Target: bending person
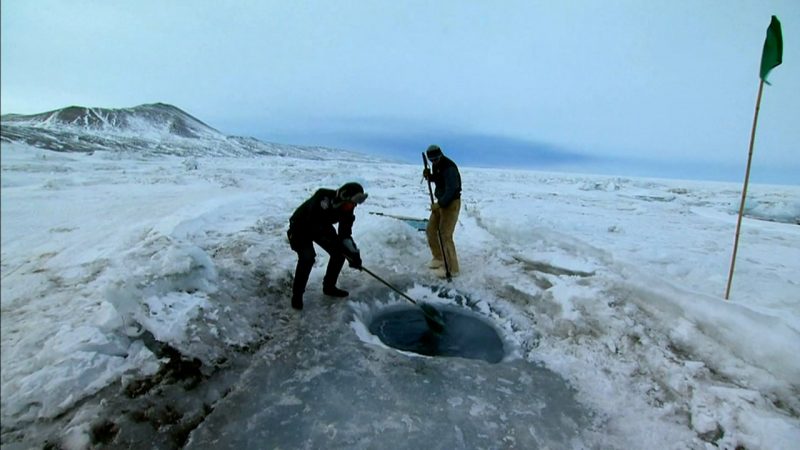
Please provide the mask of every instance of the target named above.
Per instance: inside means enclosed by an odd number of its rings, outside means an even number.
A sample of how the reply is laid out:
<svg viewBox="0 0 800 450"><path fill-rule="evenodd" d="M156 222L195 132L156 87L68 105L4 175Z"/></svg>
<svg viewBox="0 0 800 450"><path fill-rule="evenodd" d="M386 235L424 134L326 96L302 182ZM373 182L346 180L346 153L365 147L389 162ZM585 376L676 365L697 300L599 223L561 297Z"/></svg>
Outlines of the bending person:
<svg viewBox="0 0 800 450"><path fill-rule="evenodd" d="M331 256L323 279L323 294L335 297L346 297L350 293L335 286L346 258L352 267L360 270L361 264L360 252L352 238L352 226L355 220L354 210L357 205L363 203L368 196L360 184L351 182L345 184L337 190L321 188L315 194L300 205L291 216L288 234L290 246L299 255L294 277L291 305L294 309L303 310L303 296L316 256L313 244L316 243ZM338 231L332 226L338 223Z"/></svg>

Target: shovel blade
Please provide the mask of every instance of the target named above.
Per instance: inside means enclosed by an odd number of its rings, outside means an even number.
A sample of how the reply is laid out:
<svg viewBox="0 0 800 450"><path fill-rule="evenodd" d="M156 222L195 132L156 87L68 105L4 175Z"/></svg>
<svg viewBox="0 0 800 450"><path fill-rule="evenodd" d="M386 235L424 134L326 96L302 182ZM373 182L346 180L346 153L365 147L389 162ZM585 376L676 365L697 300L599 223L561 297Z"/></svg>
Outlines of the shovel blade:
<svg viewBox="0 0 800 450"><path fill-rule="evenodd" d="M436 333L440 333L444 331L445 325L444 318L438 310L432 306L424 303L420 303L419 305L425 317L425 320L428 325L430 329Z"/></svg>

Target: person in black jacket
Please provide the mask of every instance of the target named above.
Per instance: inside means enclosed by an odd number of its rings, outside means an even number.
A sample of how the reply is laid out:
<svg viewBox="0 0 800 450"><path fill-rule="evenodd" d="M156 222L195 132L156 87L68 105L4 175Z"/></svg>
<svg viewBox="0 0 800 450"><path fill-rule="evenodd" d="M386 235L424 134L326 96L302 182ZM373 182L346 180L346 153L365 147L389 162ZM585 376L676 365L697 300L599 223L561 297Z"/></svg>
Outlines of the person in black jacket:
<svg viewBox="0 0 800 450"><path fill-rule="evenodd" d="M446 262L451 275L455 277L459 272L459 263L453 237L461 207L461 179L459 170L455 163L444 155L439 147L431 144L426 151L426 156L432 164L431 170L425 169L422 176L435 184L434 194L438 202L432 204L430 216L426 231L429 245L433 258L429 266L439 277L444 278L446 274L444 263ZM444 255L441 253L444 246Z"/></svg>
<svg viewBox="0 0 800 450"><path fill-rule="evenodd" d="M331 255L323 281L323 294L335 297L346 297L349 293L335 286L345 260L349 261L351 267L361 269L361 255L352 237L352 226L355 220L354 210L357 205L363 203L368 196L361 185L354 182L345 184L337 190L321 188L316 191L313 196L300 205L291 216L288 234L290 246L299 255L294 278L291 305L294 309L303 310L303 296L316 256L314 242ZM338 223L338 234L333 225Z"/></svg>

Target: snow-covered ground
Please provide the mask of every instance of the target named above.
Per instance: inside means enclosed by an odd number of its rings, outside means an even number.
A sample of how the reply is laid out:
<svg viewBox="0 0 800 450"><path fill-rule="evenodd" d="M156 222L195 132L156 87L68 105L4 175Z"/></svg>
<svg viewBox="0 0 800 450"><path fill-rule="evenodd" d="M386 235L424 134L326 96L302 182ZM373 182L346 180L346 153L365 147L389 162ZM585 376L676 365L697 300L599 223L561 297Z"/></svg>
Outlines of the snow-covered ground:
<svg viewBox="0 0 800 450"><path fill-rule="evenodd" d="M458 307L455 295L433 296L424 235L403 222L370 212L425 218L429 200L419 167L384 163L309 160L284 157L220 158L141 157L99 151L92 154L55 153L17 144L2 145L2 444L7 448L41 446L44 440L74 449L111 441L127 432L115 395L157 378L171 361L155 341L166 344L200 368L199 383L225 388L194 390L203 416L187 425L179 444L142 443L142 447L198 446L220 420L213 411L247 409L242 385L213 378L243 361L252 384L271 369L264 355L309 350L285 346L315 344L307 340L283 341L283 335L301 324L351 336L365 349L398 358L414 358L381 345L363 323L374 305L403 301L360 272L345 268L339 284L353 293L348 302L324 302L316 292L328 257L320 250L303 313L288 310L290 282L296 260L285 239L288 218L296 206L321 186L334 188L351 179L364 183L370 199L358 209L354 233L366 266L403 285L409 295ZM543 366L575 388L575 400L592 416L587 432L569 441L576 448L706 448L791 449L800 439L800 187L751 185L730 302L723 299L732 249L741 187L731 184L463 168L463 207L456 233L462 274L445 288L470 297L473 308L497 326L509 346L504 370ZM313 361L335 365L360 354L322 344ZM459 429L484 427L480 410L504 410L504 403L491 404L483 404L460 417ZM465 448L481 446L467 435L460 437ZM456 359L433 358L438 365L459 364ZM345 319L322 324L329 312ZM347 438L346 426L330 435ZM496 448L515 446L498 438ZM454 409L468 406L460 400L449 404ZM236 426L236 415L224 419Z"/></svg>

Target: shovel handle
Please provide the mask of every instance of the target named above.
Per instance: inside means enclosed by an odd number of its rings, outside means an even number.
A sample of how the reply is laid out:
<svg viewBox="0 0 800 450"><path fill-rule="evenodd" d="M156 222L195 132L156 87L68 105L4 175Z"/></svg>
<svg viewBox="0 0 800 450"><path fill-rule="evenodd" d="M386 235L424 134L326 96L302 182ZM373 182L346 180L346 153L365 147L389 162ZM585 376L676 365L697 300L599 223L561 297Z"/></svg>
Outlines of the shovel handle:
<svg viewBox="0 0 800 450"><path fill-rule="evenodd" d="M425 318L425 320L429 327L436 333L441 333L445 328L444 320L440 313L434 308L427 304L417 302L401 291L366 268L362 266L360 269L364 271L409 301L416 306L420 308Z"/></svg>
<svg viewBox="0 0 800 450"><path fill-rule="evenodd" d="M434 203L434 199L430 179L428 179L430 178L426 179L431 203L432 206ZM425 152L422 152L422 158L424 166L425 169L428 170L428 163L427 158Z"/></svg>
<svg viewBox="0 0 800 450"><path fill-rule="evenodd" d="M417 306L417 302L407 295L383 279L372 272L368 269L362 266L361 269L391 289L411 302Z"/></svg>

